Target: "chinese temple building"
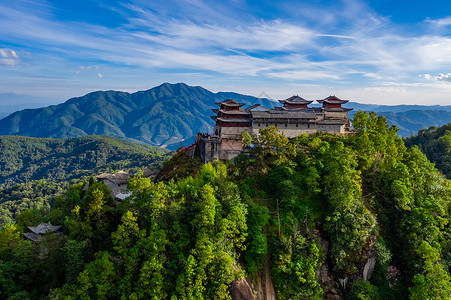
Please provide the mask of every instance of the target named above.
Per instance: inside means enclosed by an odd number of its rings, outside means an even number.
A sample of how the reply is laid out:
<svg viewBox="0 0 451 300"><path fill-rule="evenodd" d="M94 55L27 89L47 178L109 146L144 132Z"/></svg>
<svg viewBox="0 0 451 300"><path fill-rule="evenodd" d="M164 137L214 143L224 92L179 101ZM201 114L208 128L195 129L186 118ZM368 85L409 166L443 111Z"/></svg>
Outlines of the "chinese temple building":
<svg viewBox="0 0 451 300"><path fill-rule="evenodd" d="M243 109L244 104L231 99L215 103L220 107L212 110L217 115L210 117L216 122L212 134L198 134L196 143L199 149L201 158L204 163L210 161L232 159L242 152L242 145L241 132L246 131L252 134L257 134L260 129L272 126L277 127L289 138L294 138L301 134L311 134L320 131L341 134L345 134L349 132L350 126L348 115L350 108L344 108L341 106L350 100L342 100L335 96L330 96L321 100L315 100L323 106L319 107L308 107L314 100L307 100L299 96L293 96L287 99L278 101L283 105L281 107L267 108L257 104Z"/></svg>
<svg viewBox="0 0 451 300"><path fill-rule="evenodd" d="M60 232L56 232L62 227L60 226L54 226L49 222L47 223L42 223L35 227L29 226L28 227L31 232L27 233L24 233L24 236L33 241L39 241L44 235L45 234L50 231L51 232L57 233L59 235L63 234Z"/></svg>

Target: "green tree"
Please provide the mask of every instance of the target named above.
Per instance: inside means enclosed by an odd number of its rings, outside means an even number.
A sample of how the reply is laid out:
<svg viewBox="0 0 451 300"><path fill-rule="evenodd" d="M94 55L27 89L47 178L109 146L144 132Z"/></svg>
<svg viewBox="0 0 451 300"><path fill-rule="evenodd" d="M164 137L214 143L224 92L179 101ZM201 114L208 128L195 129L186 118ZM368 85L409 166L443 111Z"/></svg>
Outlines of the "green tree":
<svg viewBox="0 0 451 300"><path fill-rule="evenodd" d="M451 277L447 271L444 268L440 261L440 252L431 246L427 241L423 241L417 251L424 258L423 274L417 274L413 279L413 287L409 288L410 294L410 299L451 299Z"/></svg>

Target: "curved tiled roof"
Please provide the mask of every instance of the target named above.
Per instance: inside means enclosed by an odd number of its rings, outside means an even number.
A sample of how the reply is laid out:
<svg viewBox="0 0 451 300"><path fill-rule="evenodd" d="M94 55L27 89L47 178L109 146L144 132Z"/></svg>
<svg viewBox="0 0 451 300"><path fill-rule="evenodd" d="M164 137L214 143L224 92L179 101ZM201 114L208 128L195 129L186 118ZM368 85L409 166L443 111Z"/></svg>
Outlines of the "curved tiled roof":
<svg viewBox="0 0 451 300"><path fill-rule="evenodd" d="M285 104L305 104L307 105L312 103L314 101L312 100L307 100L297 95L294 95L284 100L279 100L280 103Z"/></svg>
<svg viewBox="0 0 451 300"><path fill-rule="evenodd" d="M315 100L319 103L336 104L344 104L350 101L348 100L342 100L339 98L335 96L330 96L326 98L321 100Z"/></svg>
<svg viewBox="0 0 451 300"><path fill-rule="evenodd" d="M217 102L214 104L218 104L216 105L220 106L224 105L222 106L235 107L240 107L246 104L244 103L240 103L232 99L228 99L221 102Z"/></svg>

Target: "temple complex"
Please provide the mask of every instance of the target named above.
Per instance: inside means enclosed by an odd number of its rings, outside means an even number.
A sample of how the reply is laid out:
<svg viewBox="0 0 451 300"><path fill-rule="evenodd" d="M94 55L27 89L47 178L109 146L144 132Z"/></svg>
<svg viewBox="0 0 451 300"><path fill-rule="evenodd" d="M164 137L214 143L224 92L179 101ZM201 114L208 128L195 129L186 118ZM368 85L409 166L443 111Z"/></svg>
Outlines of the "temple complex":
<svg viewBox="0 0 451 300"><path fill-rule="evenodd" d="M212 110L217 115L210 117L216 122L212 134L198 134L196 144L203 162L214 161L219 158L223 160L232 159L242 152L242 144L241 133L244 131L257 135L260 129L272 126L277 127L289 138L294 138L301 134L311 134L320 131L341 134L346 134L350 128L348 112L353 109L341 107L350 100L342 100L335 96L330 96L321 100L315 100L322 106L318 107L308 107L314 100L306 100L299 96L293 96L284 100L278 100L283 106L272 108L267 108L257 104L243 109L244 104L231 99L215 103L220 107Z"/></svg>

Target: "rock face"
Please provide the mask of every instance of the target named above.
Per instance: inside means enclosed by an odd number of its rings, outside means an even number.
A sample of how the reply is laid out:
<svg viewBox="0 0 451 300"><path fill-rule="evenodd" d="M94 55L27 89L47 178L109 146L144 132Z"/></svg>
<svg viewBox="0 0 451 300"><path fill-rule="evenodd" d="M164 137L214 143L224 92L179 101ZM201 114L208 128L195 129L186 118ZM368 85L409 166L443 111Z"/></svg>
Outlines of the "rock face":
<svg viewBox="0 0 451 300"><path fill-rule="evenodd" d="M342 300L343 298L340 293L337 283L335 281L330 269L327 259L324 259L320 268L316 273L319 282L324 292L324 299L333 300ZM319 237L322 250L327 255L329 251L329 242L322 237L318 232L317 236Z"/></svg>
<svg viewBox="0 0 451 300"><path fill-rule="evenodd" d="M277 298L275 290L274 285L271 278L269 256L266 256L263 267L263 271L258 274L256 278L250 279L247 280L251 283L252 288L256 293L256 298L254 299L261 300L277 300Z"/></svg>
<svg viewBox="0 0 451 300"><path fill-rule="evenodd" d="M241 280L233 282L231 289L230 288L230 293L232 300L255 300L256 298L250 286L246 280L247 279L241 279Z"/></svg>
<svg viewBox="0 0 451 300"><path fill-rule="evenodd" d="M374 251L374 246L377 237L373 236L369 242L364 262L366 262L361 264L358 272L344 278L335 278L331 271L332 268L327 259L330 249L329 242L321 235L319 231L316 231L316 235L320 241L321 247L326 257L322 262L320 269L316 271L316 276L320 285L324 293L324 299L331 300L344 300L343 294L349 287L352 283L360 278L367 280L371 278L376 262ZM263 269L255 278L248 278L234 282L230 290L230 293L233 300L277 300L275 289L271 277L269 255L265 259Z"/></svg>
<svg viewBox="0 0 451 300"><path fill-rule="evenodd" d="M376 258L373 256L372 256L368 258L367 262L364 267L363 272L363 277L365 280L369 280L371 277L372 273L374 270L376 262Z"/></svg>
<svg viewBox="0 0 451 300"><path fill-rule="evenodd" d="M360 266L358 273L349 276L341 279L339 279L340 284L343 289L347 289L352 283L362 277L365 281L370 279L375 267L376 261L374 250L374 246L377 239L374 235L369 242L368 246L368 250L365 255L365 263Z"/></svg>

